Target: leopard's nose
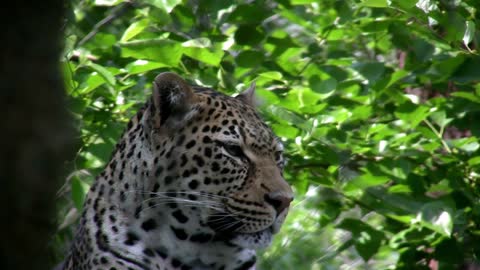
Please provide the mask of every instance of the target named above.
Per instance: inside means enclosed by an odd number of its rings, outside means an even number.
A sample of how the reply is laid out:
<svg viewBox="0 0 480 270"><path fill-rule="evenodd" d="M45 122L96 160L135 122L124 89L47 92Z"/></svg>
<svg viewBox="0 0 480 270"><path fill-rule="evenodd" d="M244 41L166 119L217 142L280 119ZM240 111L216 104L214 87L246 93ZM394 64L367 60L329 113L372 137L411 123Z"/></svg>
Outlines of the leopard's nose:
<svg viewBox="0 0 480 270"><path fill-rule="evenodd" d="M264 195L264 201L273 206L277 213L277 215L281 213L287 208L288 208L290 204L293 199L293 196L284 194L283 192L271 192Z"/></svg>

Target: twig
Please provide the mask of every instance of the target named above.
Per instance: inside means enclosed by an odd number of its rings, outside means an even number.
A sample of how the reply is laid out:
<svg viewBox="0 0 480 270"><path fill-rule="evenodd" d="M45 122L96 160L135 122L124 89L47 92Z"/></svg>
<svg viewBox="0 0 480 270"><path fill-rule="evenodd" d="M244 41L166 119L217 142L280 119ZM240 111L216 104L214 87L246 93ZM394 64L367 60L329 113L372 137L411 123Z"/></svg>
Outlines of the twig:
<svg viewBox="0 0 480 270"><path fill-rule="evenodd" d="M436 130L432 123L426 119L424 120L423 120L432 131L437 137L440 141L442 145L448 153L452 153L452 151L445 140L443 138L443 128L439 131Z"/></svg>
<svg viewBox="0 0 480 270"><path fill-rule="evenodd" d="M324 168L328 168L329 164L327 163L322 163L318 162L320 163L308 163L296 165L291 168L294 170L298 170L308 168L317 168L319 167Z"/></svg>
<svg viewBox="0 0 480 270"><path fill-rule="evenodd" d="M84 44L96 35L100 30L100 28L110 23L115 19L126 11L133 3L130 1L126 1L123 3L113 8L111 14L106 17L94 25L93 29L78 43L78 46L82 46Z"/></svg>

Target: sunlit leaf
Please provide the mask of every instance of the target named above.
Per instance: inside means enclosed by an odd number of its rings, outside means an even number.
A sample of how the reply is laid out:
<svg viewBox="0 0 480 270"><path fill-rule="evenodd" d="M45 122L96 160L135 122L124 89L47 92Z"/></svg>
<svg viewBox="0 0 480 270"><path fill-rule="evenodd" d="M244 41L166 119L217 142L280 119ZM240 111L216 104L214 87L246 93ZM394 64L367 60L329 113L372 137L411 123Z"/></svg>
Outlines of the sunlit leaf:
<svg viewBox="0 0 480 270"><path fill-rule="evenodd" d="M162 39L151 39L147 40L143 40L126 42L120 44L122 48L122 57L131 57L144 60L150 60L174 67L178 65L183 52L182 45L176 42L168 40Z"/></svg>
<svg viewBox="0 0 480 270"><path fill-rule="evenodd" d="M131 24L125 31L120 40L121 42L125 42L131 39L140 33L148 26L149 22L149 20L147 19L142 19Z"/></svg>
<svg viewBox="0 0 480 270"><path fill-rule="evenodd" d="M82 210L83 208L83 204L87 193L90 188L90 186L79 178L74 176L71 180L72 199L75 205L75 206L78 210Z"/></svg>
<svg viewBox="0 0 480 270"><path fill-rule="evenodd" d="M291 3L293 5L301 5L308 4L316 2L315 0L292 0Z"/></svg>
<svg viewBox="0 0 480 270"><path fill-rule="evenodd" d="M369 173L365 173L351 180L347 183L343 189L347 194L362 194L365 189L369 187L380 185L387 183L390 179L389 178L385 176L381 176L373 175Z"/></svg>
<svg viewBox="0 0 480 270"><path fill-rule="evenodd" d="M473 93L460 91L458 92L456 92L452 93L452 96L463 98L471 101L476 103L480 103L480 96Z"/></svg>
<svg viewBox="0 0 480 270"><path fill-rule="evenodd" d="M280 72L272 71L271 72L267 72L261 73L257 76L263 77L274 80L281 80L283 76L282 75Z"/></svg>
<svg viewBox="0 0 480 270"><path fill-rule="evenodd" d="M182 2L181 0L146 0L144 1L156 7L164 10L169 13L171 12L173 8Z"/></svg>
<svg viewBox="0 0 480 270"><path fill-rule="evenodd" d="M218 46L212 46L211 41L205 38L201 38L199 39L195 39L187 41L182 43L183 49L183 53L193 58L203 62L211 65L218 66L224 54L223 50Z"/></svg>
<svg viewBox="0 0 480 270"><path fill-rule="evenodd" d="M114 6L119 4L123 2L122 0L95 0L95 5L100 6Z"/></svg>
<svg viewBox="0 0 480 270"><path fill-rule="evenodd" d="M450 141L450 142L453 146L462 150L466 152L471 153L479 149L480 147L480 145L475 137L471 137L469 138L464 138L453 140Z"/></svg>
<svg viewBox="0 0 480 270"><path fill-rule="evenodd" d="M415 105L411 103L405 103L398 107L398 108L396 112L395 111L395 115L406 122L413 127L415 127L428 116L431 112L429 108L425 106L419 105Z"/></svg>
<svg viewBox="0 0 480 270"><path fill-rule="evenodd" d="M89 66L104 78L105 81L109 84L113 86L116 82L116 80L112 73L102 66L99 65L94 63L90 63Z"/></svg>
<svg viewBox="0 0 480 270"><path fill-rule="evenodd" d="M388 7L389 3L389 1L387 0L365 0L361 3L364 5L370 7Z"/></svg>
<svg viewBox="0 0 480 270"><path fill-rule="evenodd" d="M468 164L472 166L479 165L480 163L480 156L476 156L478 157L474 157L468 160Z"/></svg>
<svg viewBox="0 0 480 270"><path fill-rule="evenodd" d="M129 74L135 74L142 73L155 69L161 68L167 66L166 64L151 61L143 60L134 60L136 61L130 63L125 67Z"/></svg>
<svg viewBox="0 0 480 270"><path fill-rule="evenodd" d="M449 123L455 119L451 118L447 118L446 113L445 111L438 111L431 113L430 116L436 124L443 128L449 124Z"/></svg>

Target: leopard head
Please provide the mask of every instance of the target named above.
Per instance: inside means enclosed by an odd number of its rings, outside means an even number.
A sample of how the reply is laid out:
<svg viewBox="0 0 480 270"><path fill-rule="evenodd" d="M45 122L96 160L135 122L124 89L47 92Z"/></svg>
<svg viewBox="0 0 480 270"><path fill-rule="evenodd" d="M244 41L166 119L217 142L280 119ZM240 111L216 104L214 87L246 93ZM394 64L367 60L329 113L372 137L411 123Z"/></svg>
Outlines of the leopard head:
<svg viewBox="0 0 480 270"><path fill-rule="evenodd" d="M152 98L145 111L143 122L145 143L151 162L145 188L148 195L142 200L149 203L146 206L154 216L160 207L164 207L163 212L175 234L180 240L191 241L207 241L222 239L240 247L254 249L269 246L273 234L277 233L287 214L290 203L293 198L292 190L283 177L283 168L282 145L269 128L258 115L253 104L254 86L236 97L230 97L206 88L192 87L175 73L162 73L155 78Z"/></svg>

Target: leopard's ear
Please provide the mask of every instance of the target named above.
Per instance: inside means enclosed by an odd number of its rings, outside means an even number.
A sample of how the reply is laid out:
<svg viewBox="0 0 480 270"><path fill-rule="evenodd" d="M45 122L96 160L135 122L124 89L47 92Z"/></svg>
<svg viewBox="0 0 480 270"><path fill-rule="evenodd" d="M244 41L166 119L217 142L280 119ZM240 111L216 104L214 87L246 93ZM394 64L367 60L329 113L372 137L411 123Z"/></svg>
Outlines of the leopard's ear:
<svg viewBox="0 0 480 270"><path fill-rule="evenodd" d="M253 106L254 108L256 105L255 93L256 83L254 82L252 82L248 89L247 89L238 95L236 98L241 100L249 105Z"/></svg>
<svg viewBox="0 0 480 270"><path fill-rule="evenodd" d="M197 98L189 84L182 78L174 73L166 72L158 75L155 79L153 83L152 107L150 109L150 115L152 119L150 119L154 129L158 129L163 126L169 123L181 123L192 110L192 106L197 102Z"/></svg>

